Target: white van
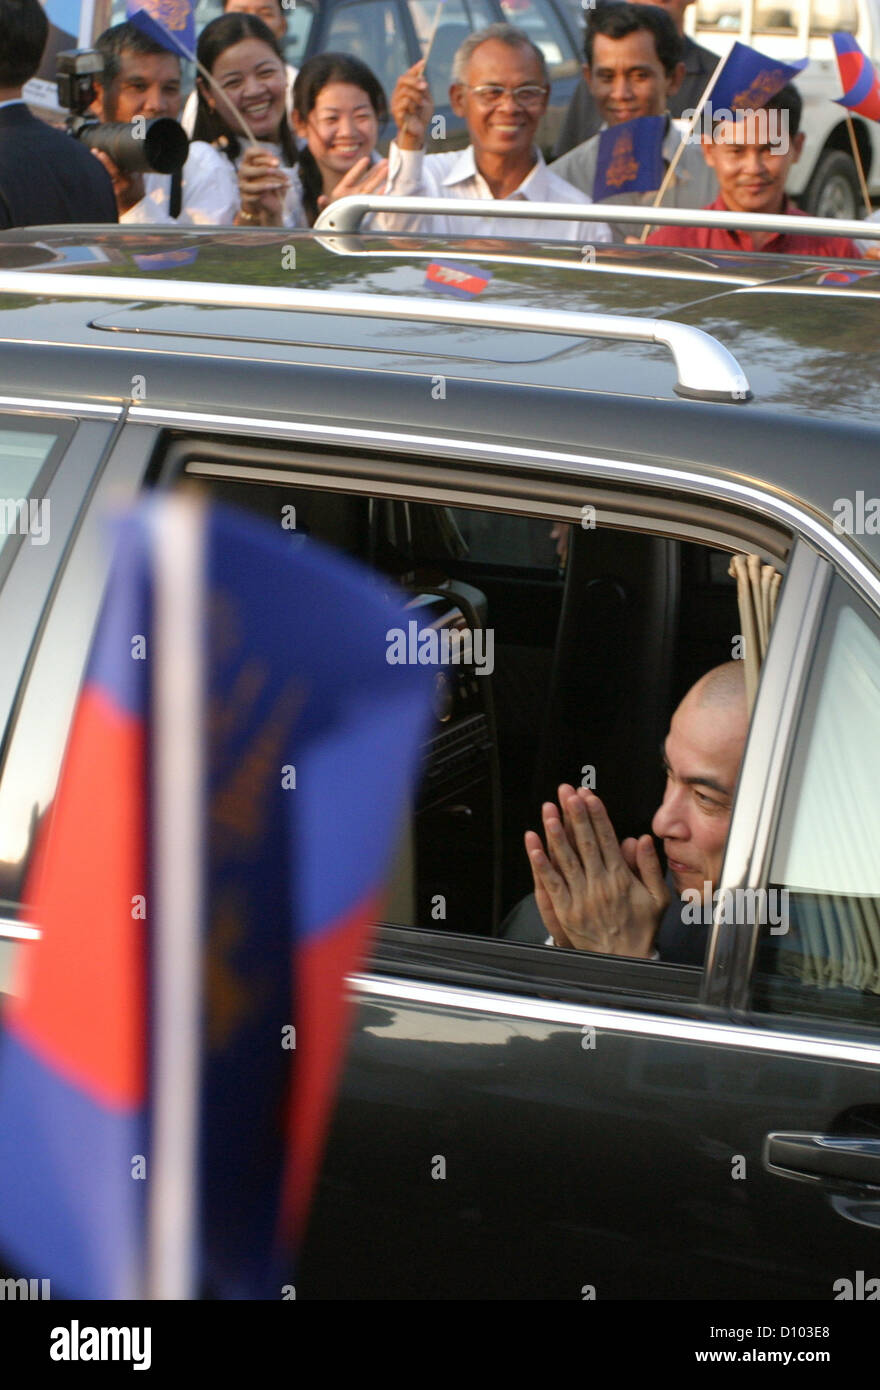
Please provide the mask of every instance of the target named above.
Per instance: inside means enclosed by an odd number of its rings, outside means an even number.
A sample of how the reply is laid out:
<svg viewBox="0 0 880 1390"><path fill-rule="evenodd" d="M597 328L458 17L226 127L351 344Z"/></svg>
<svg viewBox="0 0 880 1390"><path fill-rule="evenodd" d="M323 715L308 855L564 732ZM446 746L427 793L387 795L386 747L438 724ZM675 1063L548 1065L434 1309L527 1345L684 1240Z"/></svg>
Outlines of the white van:
<svg viewBox="0 0 880 1390"><path fill-rule="evenodd" d="M736 39L782 61L810 57L810 64L796 81L804 101L803 129L807 137L800 162L792 167L787 190L809 214L845 218L864 217L864 206L843 107L833 104L842 91L831 34L840 30L854 34L863 51L876 63L880 63L880 0L699 0L686 11L685 29L698 43L723 55ZM880 125L853 113L853 124L871 195L880 198Z"/></svg>

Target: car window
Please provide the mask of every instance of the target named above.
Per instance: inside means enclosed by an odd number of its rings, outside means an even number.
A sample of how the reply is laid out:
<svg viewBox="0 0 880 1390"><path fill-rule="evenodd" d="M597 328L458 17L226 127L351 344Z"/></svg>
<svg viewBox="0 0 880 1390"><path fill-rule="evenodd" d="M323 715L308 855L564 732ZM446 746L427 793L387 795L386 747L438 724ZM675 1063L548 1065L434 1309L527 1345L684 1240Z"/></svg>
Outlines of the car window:
<svg viewBox="0 0 880 1390"><path fill-rule="evenodd" d="M0 580L4 575L16 544L26 537L34 544L46 544L49 538L50 518L48 504L41 500L40 476L59 438L58 434L41 429L29 430L0 424Z"/></svg>
<svg viewBox="0 0 880 1390"><path fill-rule="evenodd" d="M880 684L880 624L840 580L830 599L820 646L796 740L770 865L770 893L775 900L762 933L754 995L755 1007L800 1013L830 1013L857 1021L880 1023Z"/></svg>
<svg viewBox="0 0 880 1390"><path fill-rule="evenodd" d="M810 15L810 36L827 36L837 32L856 33L858 28L858 13L856 0L812 0Z"/></svg>
<svg viewBox="0 0 880 1390"><path fill-rule="evenodd" d="M857 0L812 0L810 15L810 35L816 37L828 36L837 31L856 33L858 26ZM777 34L781 36L795 36L799 33L800 6L792 0L755 0L752 23L752 34ZM742 21L741 0L698 0L696 11L696 29L739 32Z"/></svg>
<svg viewBox="0 0 880 1390"><path fill-rule="evenodd" d="M485 0L444 0L438 17L438 0L406 0L418 40L420 52L424 56L430 43L427 68L427 76L435 106L444 105L448 102L448 93L454 56L461 43L476 29L482 28L493 22L495 17Z"/></svg>
<svg viewBox="0 0 880 1390"><path fill-rule="evenodd" d="M283 49L286 61L294 67L299 68L304 61L309 39L317 12L312 5L301 1L287 11L287 33L283 43Z"/></svg>
<svg viewBox="0 0 880 1390"><path fill-rule="evenodd" d="M542 53L547 64L551 80L580 73L579 59L560 19L547 0L500 0L505 20L524 30Z"/></svg>
<svg viewBox="0 0 880 1390"><path fill-rule="evenodd" d="M472 560L477 563L499 566L520 566L554 572L563 567L569 528L563 523L555 524L537 519L476 511L471 509L451 508L450 512L466 543Z"/></svg>
<svg viewBox="0 0 880 1390"><path fill-rule="evenodd" d="M270 459L279 483L269 486L248 476L255 459L232 465L228 448L178 442L165 465L165 475L295 530L302 543L317 539L371 565L394 583L412 612L412 628L437 633L438 651L421 659L408 632L395 638L394 657L434 666L434 729L426 745L422 779L405 834L384 920L390 926L415 932L422 950L428 940L460 959L462 936L551 949L534 902L532 874L523 839L526 830L541 830L541 803L556 797L560 782L589 787L601 796L619 838L646 832L663 798L665 776L659 751L686 671L694 677L730 658L732 637L740 628L734 585L717 585L713 605L681 603L682 575L716 567L711 548L660 536L571 523L511 512L331 492L297 485L298 474L279 452ZM679 920L673 949L660 959L674 967L702 966L709 924L685 932ZM572 970L613 967L598 948L564 952ZM688 986L698 988L698 970Z"/></svg>
<svg viewBox="0 0 880 1390"><path fill-rule="evenodd" d="M359 59L368 65L380 80L389 99L398 77L412 64L397 5L387 0L360 0L360 2L341 6L335 10L329 25L324 46L327 51L342 52Z"/></svg>
<svg viewBox="0 0 880 1390"><path fill-rule="evenodd" d="M696 15L696 30L720 30L737 32L741 29L742 15L741 0L697 0Z"/></svg>
<svg viewBox="0 0 880 1390"><path fill-rule="evenodd" d="M779 3L779 0L755 0L753 15L753 34L774 34L796 36L798 32L799 20L799 6L794 3Z"/></svg>

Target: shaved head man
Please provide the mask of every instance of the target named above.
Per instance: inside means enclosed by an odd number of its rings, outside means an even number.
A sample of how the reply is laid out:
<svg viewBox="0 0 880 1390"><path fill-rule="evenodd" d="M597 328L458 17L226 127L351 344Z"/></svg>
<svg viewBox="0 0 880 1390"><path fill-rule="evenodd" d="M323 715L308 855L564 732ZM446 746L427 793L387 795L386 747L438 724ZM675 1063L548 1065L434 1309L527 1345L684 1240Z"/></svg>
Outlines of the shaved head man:
<svg viewBox="0 0 880 1390"><path fill-rule="evenodd" d="M633 957L656 958L655 939L672 900L651 834L619 843L601 800L592 792L564 784L558 788L559 806L549 801L541 809L546 845L535 831L526 832L525 844L535 883L535 901L546 933L559 946ZM671 881L678 895L691 890L715 892L730 822L733 795L748 731L748 713L742 662L731 662L709 671L690 689L673 715L663 752L667 781L662 803L653 818L652 831L663 843Z"/></svg>

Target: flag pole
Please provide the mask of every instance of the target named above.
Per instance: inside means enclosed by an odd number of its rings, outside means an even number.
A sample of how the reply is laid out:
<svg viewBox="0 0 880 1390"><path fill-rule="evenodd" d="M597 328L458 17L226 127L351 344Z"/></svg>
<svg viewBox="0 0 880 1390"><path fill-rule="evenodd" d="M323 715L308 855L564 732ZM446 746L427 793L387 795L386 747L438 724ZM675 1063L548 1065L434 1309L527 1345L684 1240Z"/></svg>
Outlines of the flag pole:
<svg viewBox="0 0 880 1390"><path fill-rule="evenodd" d="M421 61L421 70L422 76L424 76L430 55L439 26L439 20L444 6L445 0L438 0L438 4L431 27L425 52ZM409 123L408 120L404 123L407 133L409 130Z"/></svg>
<svg viewBox="0 0 880 1390"><path fill-rule="evenodd" d="M867 214L870 218L873 212L868 187L852 119L851 112L847 109L846 122L852 147L853 155L859 178L863 198L866 206Z"/></svg>
<svg viewBox="0 0 880 1390"><path fill-rule="evenodd" d="M695 109L679 146L674 153L660 187L655 196L652 207L659 207L673 178L684 149L691 139L693 132L729 58L731 50L720 59ZM646 223L639 238L640 242L644 243L651 230L651 223Z"/></svg>
<svg viewBox="0 0 880 1390"><path fill-rule="evenodd" d="M153 725L151 789L151 899L148 909L154 965L151 1060L152 1092L146 1256L146 1297L151 1300L191 1300L198 1296L199 1173L199 1092L204 898L203 803L204 577L205 511L193 498L163 499L152 516L155 567L153 657Z"/></svg>
<svg viewBox="0 0 880 1390"><path fill-rule="evenodd" d="M224 93L209 71L205 68L193 54L191 58L200 74L213 90L216 96L220 97L223 101L234 113L245 134L252 145L259 146L259 141L242 113L229 102ZM287 115L285 110L285 120Z"/></svg>

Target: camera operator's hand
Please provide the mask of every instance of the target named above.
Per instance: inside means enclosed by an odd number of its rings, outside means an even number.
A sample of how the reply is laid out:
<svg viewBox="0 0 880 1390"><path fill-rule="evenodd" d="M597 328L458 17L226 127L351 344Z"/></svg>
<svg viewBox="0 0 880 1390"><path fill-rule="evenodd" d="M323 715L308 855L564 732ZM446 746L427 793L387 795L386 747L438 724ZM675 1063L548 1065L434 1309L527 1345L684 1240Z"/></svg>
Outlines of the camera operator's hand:
<svg viewBox="0 0 880 1390"><path fill-rule="evenodd" d="M118 214L121 216L142 200L145 194L143 173L128 173L119 169L106 153L93 148L91 152L106 169L112 180L114 195L116 199Z"/></svg>

